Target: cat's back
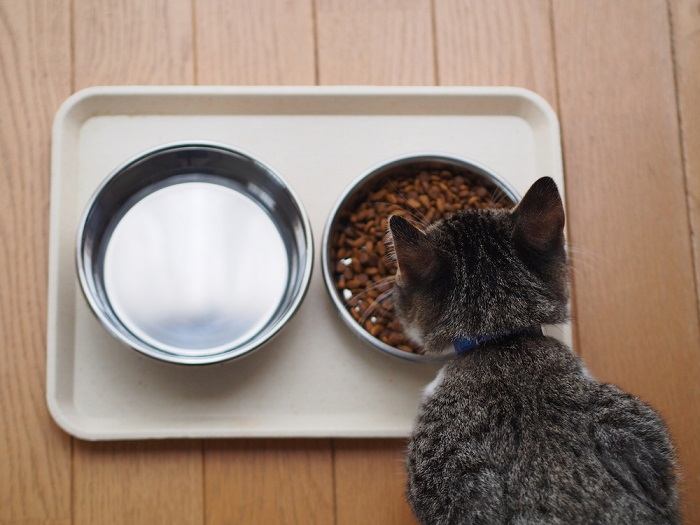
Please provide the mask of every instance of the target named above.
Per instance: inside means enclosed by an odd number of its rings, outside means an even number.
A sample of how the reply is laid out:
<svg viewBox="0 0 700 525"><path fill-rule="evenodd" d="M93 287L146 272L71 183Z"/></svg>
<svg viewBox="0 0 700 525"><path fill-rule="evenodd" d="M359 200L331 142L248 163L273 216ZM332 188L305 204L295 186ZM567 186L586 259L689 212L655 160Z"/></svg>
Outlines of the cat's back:
<svg viewBox="0 0 700 525"><path fill-rule="evenodd" d="M673 490L673 453L661 420L646 404L610 385L601 384L584 376L578 359L565 347L551 338L536 337L496 349L484 349L446 365L442 381L421 409L409 449L409 497L419 517L427 523L674 523L676 496Z"/></svg>

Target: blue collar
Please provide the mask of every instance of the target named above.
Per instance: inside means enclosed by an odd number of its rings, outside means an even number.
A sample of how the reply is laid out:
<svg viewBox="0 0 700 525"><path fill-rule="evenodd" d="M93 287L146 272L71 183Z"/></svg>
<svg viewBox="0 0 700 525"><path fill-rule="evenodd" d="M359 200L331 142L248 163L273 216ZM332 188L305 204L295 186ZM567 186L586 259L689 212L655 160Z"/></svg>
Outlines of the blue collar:
<svg viewBox="0 0 700 525"><path fill-rule="evenodd" d="M453 344L456 354L461 356L467 354L484 344L497 341L504 340L523 335L542 335L542 330L540 326L534 326L518 330L499 334L479 336L474 338L458 338L453 341Z"/></svg>

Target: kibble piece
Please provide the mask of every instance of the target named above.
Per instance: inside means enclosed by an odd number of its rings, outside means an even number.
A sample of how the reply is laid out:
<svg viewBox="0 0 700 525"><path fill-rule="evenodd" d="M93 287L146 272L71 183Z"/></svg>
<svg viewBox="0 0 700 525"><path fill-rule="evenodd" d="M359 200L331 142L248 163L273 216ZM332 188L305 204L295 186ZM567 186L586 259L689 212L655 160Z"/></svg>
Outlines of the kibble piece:
<svg viewBox="0 0 700 525"><path fill-rule="evenodd" d="M474 188L474 193L478 196L482 198L486 197L487 196L489 192L488 191L485 187L481 186L478 186Z"/></svg>

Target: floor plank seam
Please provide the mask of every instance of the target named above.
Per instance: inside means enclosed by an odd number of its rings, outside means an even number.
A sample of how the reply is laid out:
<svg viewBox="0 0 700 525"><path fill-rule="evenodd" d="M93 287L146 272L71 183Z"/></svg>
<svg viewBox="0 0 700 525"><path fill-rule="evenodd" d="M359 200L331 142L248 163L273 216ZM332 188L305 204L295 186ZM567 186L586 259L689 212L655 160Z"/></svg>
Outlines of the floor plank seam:
<svg viewBox="0 0 700 525"><path fill-rule="evenodd" d="M206 479L206 472L205 449L206 440L200 440L201 473L202 479L201 488L202 486L202 525L206 525L207 521L207 502Z"/></svg>
<svg viewBox="0 0 700 525"><path fill-rule="evenodd" d="M696 315L700 324L700 284L698 281L698 268L700 263L697 259L697 255L694 247L700 240L698 240L698 233L694 229L693 221L691 217L692 211L691 201L692 197L689 190L689 176L687 166L687 155L685 145L685 131L684 129L679 87L677 54L675 42L675 34L673 12L670 2L670 0L666 0L668 30L670 45L671 60L674 89L674 98L675 102L680 153L683 184L683 189L685 194L686 212L686 217L690 236L691 262L693 271L692 274L696 300Z"/></svg>
<svg viewBox="0 0 700 525"><path fill-rule="evenodd" d="M562 168L564 176L564 182L566 185L567 174L564 136L560 96L560 89L558 65L557 45L554 8L554 0L549 0L549 23L553 66L554 88L554 94L555 98L554 103L560 128L560 143ZM575 351L579 356L583 357L577 318L576 289L575 260L572 260L572 254L570 250L568 255L571 305L569 314L572 328L572 342ZM572 248L570 234L570 230L567 226L567 249ZM564 200L567 201L571 198L567 192ZM570 209L569 203L566 201L567 209Z"/></svg>
<svg viewBox="0 0 700 525"><path fill-rule="evenodd" d="M320 72L319 55L320 57L319 48L319 41L318 18L318 6L316 0L310 0L311 4L312 27L313 39L313 49L314 71L314 85L320 85Z"/></svg>
<svg viewBox="0 0 700 525"><path fill-rule="evenodd" d="M193 71L192 82L195 86L199 84L198 79L198 56L197 35L196 12L196 0L191 0L191 15L192 37L192 57Z"/></svg>
<svg viewBox="0 0 700 525"><path fill-rule="evenodd" d="M69 490L70 492L69 497L70 521L71 525L75 525L76 521L75 514L75 510L77 507L75 500L76 496L75 485L75 439L70 435L70 477Z"/></svg>
<svg viewBox="0 0 700 525"><path fill-rule="evenodd" d="M76 89L76 70L75 63L76 65L75 38L75 0L70 0L69 5L69 33L70 43L69 48L70 56L69 60L71 65L70 68L71 72L70 77L70 87L71 93L74 93Z"/></svg>
<svg viewBox="0 0 700 525"><path fill-rule="evenodd" d="M69 53L70 69L69 87L71 95L76 89L76 80L75 23L75 0L69 0L69 29ZM70 520L71 525L75 525L76 521L76 511L75 468L75 438L69 435L70 447L70 469L69 492L69 501L68 499Z"/></svg>
<svg viewBox="0 0 700 525"><path fill-rule="evenodd" d="M337 498L336 459L336 442L335 438L330 440L331 452L332 480L332 484L333 504L332 508L333 510L333 521L334 525L338 524Z"/></svg>

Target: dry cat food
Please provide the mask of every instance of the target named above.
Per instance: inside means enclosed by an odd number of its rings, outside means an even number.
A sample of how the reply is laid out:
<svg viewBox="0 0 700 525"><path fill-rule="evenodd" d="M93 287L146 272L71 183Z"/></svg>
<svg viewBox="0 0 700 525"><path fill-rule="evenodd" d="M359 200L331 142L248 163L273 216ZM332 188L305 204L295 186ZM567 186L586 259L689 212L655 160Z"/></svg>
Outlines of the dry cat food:
<svg viewBox="0 0 700 525"><path fill-rule="evenodd" d="M412 170L405 168L386 177L341 213L332 241L331 260L334 264L334 281L346 307L355 320L370 334L387 344L408 352L416 352L418 347L405 336L399 321L395 316L391 293L396 264L386 257L385 237L387 233L388 219L392 214L400 215L418 226L429 224L464 209L473 208L509 208L514 204L504 193L481 177L459 168L441 169L423 169L417 167Z"/></svg>

